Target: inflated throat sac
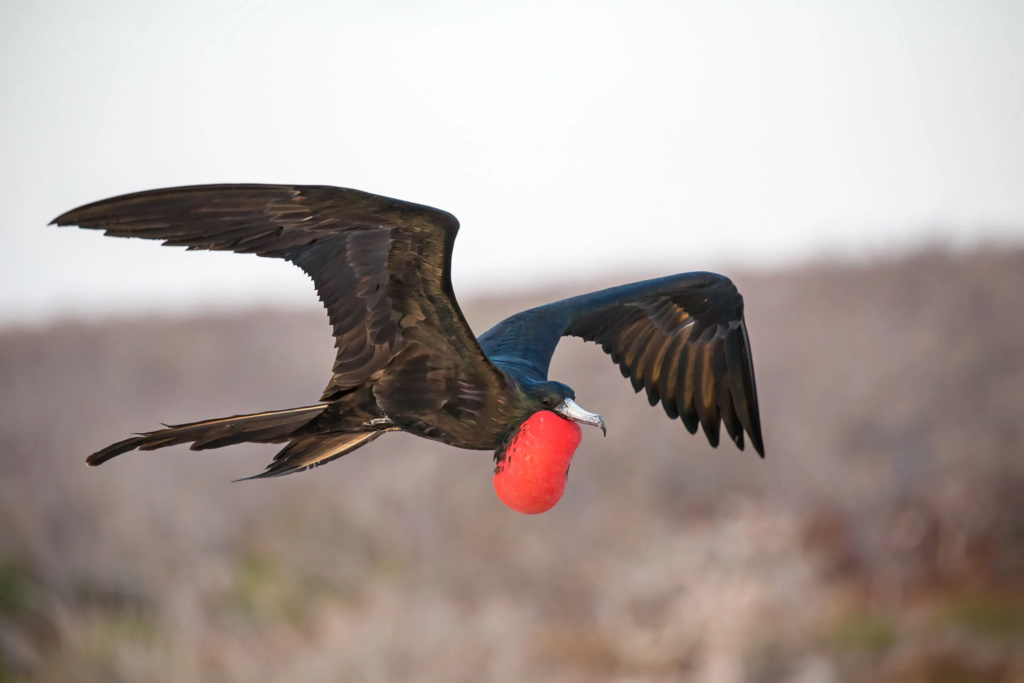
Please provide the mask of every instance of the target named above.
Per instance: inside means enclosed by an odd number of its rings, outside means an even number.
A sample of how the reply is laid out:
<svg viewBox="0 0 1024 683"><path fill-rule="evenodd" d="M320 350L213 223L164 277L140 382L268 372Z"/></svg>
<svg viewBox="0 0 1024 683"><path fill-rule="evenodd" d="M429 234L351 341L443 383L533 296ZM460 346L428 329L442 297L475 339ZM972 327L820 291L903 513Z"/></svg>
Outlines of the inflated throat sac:
<svg viewBox="0 0 1024 683"><path fill-rule="evenodd" d="M506 451L504 459L497 463L494 476L494 486L499 499L511 509L524 514L538 514L549 510L561 499L566 485L569 466L582 437L580 425L549 411L541 411L526 420L513 437Z"/></svg>

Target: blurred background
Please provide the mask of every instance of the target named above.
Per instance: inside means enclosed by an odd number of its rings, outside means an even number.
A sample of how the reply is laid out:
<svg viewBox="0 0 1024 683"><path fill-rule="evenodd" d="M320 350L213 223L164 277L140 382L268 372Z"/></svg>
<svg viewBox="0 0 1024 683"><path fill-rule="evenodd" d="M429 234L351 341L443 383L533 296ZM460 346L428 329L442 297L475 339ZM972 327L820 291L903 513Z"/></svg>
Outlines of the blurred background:
<svg viewBox="0 0 1024 683"><path fill-rule="evenodd" d="M667 681L828 683L842 681L1024 681L1024 98L1024 5L1014 2L459 2L0 2L0 452L0 681ZM84 456L131 433L170 423L307 404L320 394L333 353L329 327L308 279L284 263L230 254L189 253L45 224L71 207L124 192L205 182L286 182L348 186L444 208L462 220L452 279L477 333L518 309L595 288L692 269L725 271L745 293L768 459L724 445L716 451L638 396L598 347L566 339L551 370L611 427L606 440L585 434L564 499L550 513L528 518L505 509L492 492L490 456L393 434L328 467L278 480L229 484L261 470L276 448L251 445L197 454L178 447L87 470Z"/></svg>

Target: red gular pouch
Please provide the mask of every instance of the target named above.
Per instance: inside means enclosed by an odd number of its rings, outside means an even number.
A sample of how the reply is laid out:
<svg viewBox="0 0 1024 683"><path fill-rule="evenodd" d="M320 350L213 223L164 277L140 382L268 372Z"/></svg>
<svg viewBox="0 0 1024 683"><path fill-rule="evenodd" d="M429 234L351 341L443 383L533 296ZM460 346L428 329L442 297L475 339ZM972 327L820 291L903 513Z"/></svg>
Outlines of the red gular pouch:
<svg viewBox="0 0 1024 683"><path fill-rule="evenodd" d="M538 514L549 510L561 499L566 485L569 465L582 437L580 425L549 411L541 411L533 415L521 425L509 443L504 456L495 467L494 486L499 499L511 509L524 514Z"/></svg>

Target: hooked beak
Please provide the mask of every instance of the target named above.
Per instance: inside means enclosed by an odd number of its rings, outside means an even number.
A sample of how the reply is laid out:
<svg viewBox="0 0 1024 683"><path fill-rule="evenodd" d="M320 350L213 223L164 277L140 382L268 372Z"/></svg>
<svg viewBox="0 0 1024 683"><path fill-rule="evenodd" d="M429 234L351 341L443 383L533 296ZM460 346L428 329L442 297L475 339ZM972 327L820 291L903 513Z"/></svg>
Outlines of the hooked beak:
<svg viewBox="0 0 1024 683"><path fill-rule="evenodd" d="M583 409L570 398L565 398L563 402L553 411L567 419L583 424L600 427L604 436L606 436L606 428L604 420L600 415L589 412Z"/></svg>

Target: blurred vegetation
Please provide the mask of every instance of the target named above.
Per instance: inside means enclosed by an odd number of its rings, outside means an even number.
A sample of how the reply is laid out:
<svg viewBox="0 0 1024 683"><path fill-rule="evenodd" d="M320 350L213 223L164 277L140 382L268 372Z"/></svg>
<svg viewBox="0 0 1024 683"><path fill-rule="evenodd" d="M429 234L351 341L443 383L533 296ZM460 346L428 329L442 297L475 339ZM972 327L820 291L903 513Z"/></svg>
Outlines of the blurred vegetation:
<svg viewBox="0 0 1024 683"><path fill-rule="evenodd" d="M896 643L898 636L896 627L888 617L859 614L851 614L842 620L838 625L836 639L839 645L843 647L860 648L875 651L888 649Z"/></svg>
<svg viewBox="0 0 1024 683"><path fill-rule="evenodd" d="M1024 293L1024 252L925 253L904 260L858 266L823 264L785 273L734 276L745 296L766 433L767 460L724 444L717 452L638 397L599 348L569 339L556 356L551 375L572 385L582 406L606 416L610 435L584 434L564 500L548 514L526 518L504 508L492 493L490 453L460 451L392 434L335 464L279 480L230 484L230 480L259 471L276 449L257 445L196 454L180 448L128 455L97 470L84 467L85 455L132 432L194 419L306 404L318 396L333 354L327 323L319 313L277 311L218 318L123 321L0 334L0 681L104 681L671 681L828 683L842 681L1024 681ZM467 300L466 313L477 331L526 306L613 282L596 282L518 299Z"/></svg>
<svg viewBox="0 0 1024 683"><path fill-rule="evenodd" d="M1024 636L1024 604L1019 597L1015 597L982 594L954 600L947 606L947 616L952 624L963 627L981 636L1012 639Z"/></svg>

